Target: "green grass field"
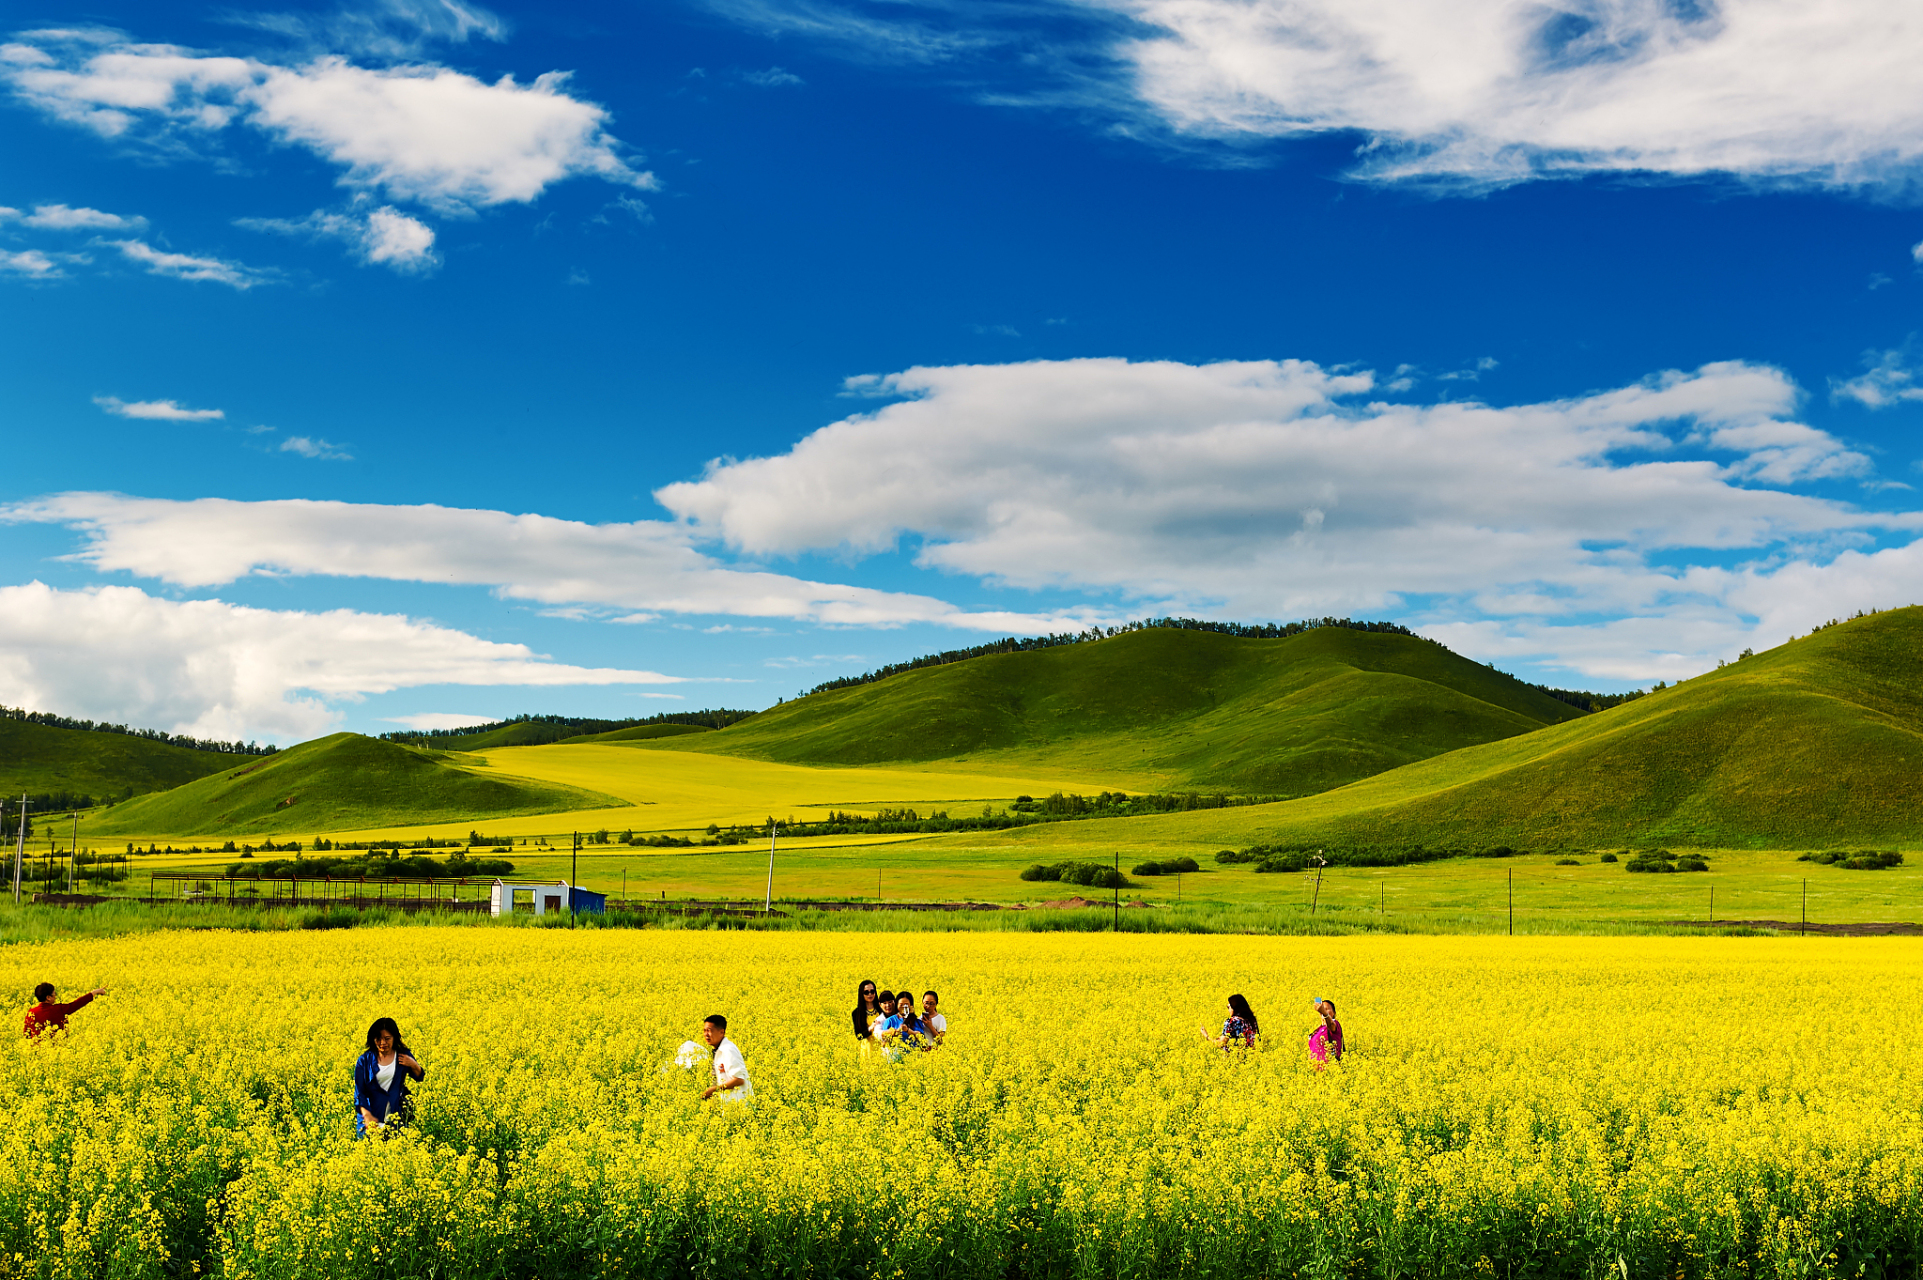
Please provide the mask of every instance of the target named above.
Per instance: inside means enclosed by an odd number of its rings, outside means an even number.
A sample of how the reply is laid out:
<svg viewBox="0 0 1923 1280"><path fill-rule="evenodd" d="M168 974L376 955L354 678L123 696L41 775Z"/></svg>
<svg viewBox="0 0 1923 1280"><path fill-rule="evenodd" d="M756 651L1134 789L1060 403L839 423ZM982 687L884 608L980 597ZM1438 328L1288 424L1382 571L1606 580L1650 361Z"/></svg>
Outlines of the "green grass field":
<svg viewBox="0 0 1923 1280"><path fill-rule="evenodd" d="M511 776L489 776L452 756L344 733L311 741L271 756L249 757L221 773L87 817L89 840L159 833L208 839L356 829L406 822L484 822L493 818L615 806L619 800L562 782L538 782Z"/></svg>
<svg viewBox="0 0 1923 1280"><path fill-rule="evenodd" d="M262 757L199 751L123 734L74 730L0 717L0 795L43 794L63 791L98 797L115 797L130 791L139 794L163 790L256 761Z"/></svg>
<svg viewBox="0 0 1923 1280"><path fill-rule="evenodd" d="M1580 716L1576 709L1426 640L1328 627L1280 640L1245 639L1212 633L1156 628L1071 647L981 657L797 699L716 733L664 742L663 748L817 765L939 761L1036 770L1112 771L1146 777L1157 788L1292 796L1312 793L1471 744L1507 738Z"/></svg>

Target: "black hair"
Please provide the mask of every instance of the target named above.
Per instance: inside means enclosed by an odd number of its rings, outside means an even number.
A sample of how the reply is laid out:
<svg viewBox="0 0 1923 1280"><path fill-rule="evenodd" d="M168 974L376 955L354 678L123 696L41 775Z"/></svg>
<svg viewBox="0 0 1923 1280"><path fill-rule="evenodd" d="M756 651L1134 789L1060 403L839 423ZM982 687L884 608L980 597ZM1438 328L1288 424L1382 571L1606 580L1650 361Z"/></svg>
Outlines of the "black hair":
<svg viewBox="0 0 1923 1280"><path fill-rule="evenodd" d="M887 1003L891 1004L895 1002L896 996L893 991L883 990L878 994L878 1004Z"/></svg>
<svg viewBox="0 0 1923 1280"><path fill-rule="evenodd" d="M366 1049L375 1050L377 1037L383 1030L392 1036L396 1052L406 1052L406 1048L397 1024L393 1018L384 1016L375 1020L368 1029L366 1040Z"/></svg>
<svg viewBox="0 0 1923 1280"><path fill-rule="evenodd" d="M940 998L937 992L931 989L924 992L924 996L935 996L938 1003Z"/></svg>
<svg viewBox="0 0 1923 1280"><path fill-rule="evenodd" d="M1322 1003L1327 1007L1329 1017L1333 1018L1337 1016L1336 1007L1333 1001L1325 998Z"/></svg>
<svg viewBox="0 0 1923 1280"><path fill-rule="evenodd" d="M708 1015L704 1020L705 1023L713 1025L725 1033L728 1027L727 1019L724 1015L718 1014Z"/></svg>
<svg viewBox="0 0 1923 1280"><path fill-rule="evenodd" d="M1239 993L1230 995L1228 999L1229 1006L1234 1013L1248 1023L1252 1030L1259 1034L1259 1022L1252 1008L1245 997Z"/></svg>
<svg viewBox="0 0 1923 1280"><path fill-rule="evenodd" d="M868 1016L870 1010L868 1001L862 993L874 990L876 986L872 980L864 980L858 985L857 1000L851 1015L853 1030L857 1039L865 1040L869 1037ZM878 998L875 1006L878 1011Z"/></svg>
<svg viewBox="0 0 1923 1280"><path fill-rule="evenodd" d="M33 993L36 1000L42 1002L51 1000L57 993L54 984L47 982L40 982L34 989Z"/></svg>

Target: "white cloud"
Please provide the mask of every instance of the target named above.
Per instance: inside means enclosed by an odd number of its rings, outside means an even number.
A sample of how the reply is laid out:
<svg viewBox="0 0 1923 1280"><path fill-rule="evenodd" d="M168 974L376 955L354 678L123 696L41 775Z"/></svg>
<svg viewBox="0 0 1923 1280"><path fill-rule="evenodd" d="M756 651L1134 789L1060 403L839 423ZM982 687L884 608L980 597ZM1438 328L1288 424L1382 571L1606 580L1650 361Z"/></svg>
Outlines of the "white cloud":
<svg viewBox="0 0 1923 1280"><path fill-rule="evenodd" d="M1108 0L1107 7L1154 29L1119 45L1141 99L1179 132L1218 136L1292 136L1354 130L1372 138L1357 170L1370 178L1504 183L1547 174L1593 171L1646 171L1678 175L1724 172L1759 178L1914 188L1923 151L1923 101L1914 92L1913 69L1923 57L1923 9L1871 0L1732 0L1707 4L1646 0L1452 0Z"/></svg>
<svg viewBox="0 0 1923 1280"><path fill-rule="evenodd" d="M190 409L172 400L128 402L112 396L94 397L94 403L110 414L135 419L174 421L224 420L224 411L219 409Z"/></svg>
<svg viewBox="0 0 1923 1280"><path fill-rule="evenodd" d="M1869 353L1865 358L1866 372L1853 379L1831 382L1831 398L1855 400L1872 409L1886 408L1907 401L1923 401L1923 371L1911 365L1905 348Z"/></svg>
<svg viewBox="0 0 1923 1280"><path fill-rule="evenodd" d="M387 266L404 274L427 273L440 265L440 256L434 249L436 234L431 227L387 205L365 213L317 211L299 220L252 218L236 219L236 225L255 231L341 240L347 243L362 262Z"/></svg>
<svg viewBox="0 0 1923 1280"><path fill-rule="evenodd" d="M888 626L918 622L1002 633L1071 630L1108 615L1089 610L1037 612L969 611L930 597L829 583L724 565L696 550L688 530L668 521L593 525L541 516L431 506L392 506L297 500L243 502L211 498L183 502L76 492L0 508L0 520L65 524L85 530L88 542L78 558L104 571L125 571L182 586L211 587L253 574L323 575L490 586L506 597L547 606L596 605L618 610L805 620L833 625Z"/></svg>
<svg viewBox="0 0 1923 1280"><path fill-rule="evenodd" d="M459 729L498 722L502 717L493 715L466 715L455 713L418 713L399 717L384 717L385 722L399 724L418 731Z"/></svg>
<svg viewBox="0 0 1923 1280"><path fill-rule="evenodd" d="M1800 394L1780 370L1731 361L1570 400L1504 408L1472 403L1409 405L1367 401L1375 379L1292 361L1190 366L1085 360L911 370L891 377L850 380L855 390L907 398L818 430L780 457L714 463L702 479L664 487L656 498L700 530L747 554L877 553L914 539L919 564L1017 587L1108 592L1161 607L1259 619L1420 607L1447 617L1661 613L1699 590L1685 565L1744 555L1774 561L1825 558L1872 531L1923 528L1919 513L1876 513L1781 487L1814 480L1867 476L1869 460L1793 417ZM1730 625L1733 604L1708 606Z"/></svg>
<svg viewBox="0 0 1923 1280"><path fill-rule="evenodd" d="M301 436L291 436L281 442L280 451L296 453L306 458L328 460L352 460L352 456L340 446L326 440Z"/></svg>
<svg viewBox="0 0 1923 1280"><path fill-rule="evenodd" d="M509 75L490 84L445 67L416 64L368 68L331 54L295 66L202 54L174 46L136 43L100 33L32 32L0 54L0 72L19 96L42 112L113 138L140 139L177 149L198 147L236 121L288 144L302 145L343 170L341 183L452 211L537 198L552 183L583 174L642 189L655 185L651 175L631 168L608 131L608 111L566 92L567 73L548 72L523 85Z"/></svg>
<svg viewBox="0 0 1923 1280"><path fill-rule="evenodd" d="M27 250L15 252L0 250L0 272L9 272L36 279L47 279L56 278L63 274L58 264L46 254L37 250Z"/></svg>
<svg viewBox="0 0 1923 1280"><path fill-rule="evenodd" d="M1914 261L1923 265L1923 242L1920 242L1912 247L1911 253Z"/></svg>
<svg viewBox="0 0 1923 1280"><path fill-rule="evenodd" d="M168 601L122 585L66 592L37 583L0 588L0 702L72 715L139 723L205 737L301 739L329 731L339 719L330 702L425 685L542 686L674 683L675 678L648 671L582 668L555 663L521 645L497 643L406 617L339 610L315 613L255 609L214 601Z"/></svg>
<svg viewBox="0 0 1923 1280"><path fill-rule="evenodd" d="M389 60L418 57L431 43L466 43L471 37L498 42L507 38L507 22L487 9L450 0L378 0L374 3L341 7L331 14L232 13L227 21L285 36L320 51L351 52Z"/></svg>
<svg viewBox="0 0 1923 1280"><path fill-rule="evenodd" d="M150 274L192 281L212 281L242 290L272 281L272 273L237 263L209 257L199 257L155 249L143 241L131 240L101 241L101 243L118 249L125 258L145 266Z"/></svg>
<svg viewBox="0 0 1923 1280"><path fill-rule="evenodd" d="M46 230L141 230L148 224L144 217L117 215L85 207L72 208L63 204L44 204L35 207L31 213L22 215L15 210L0 210L0 220L17 220L27 227Z"/></svg>
<svg viewBox="0 0 1923 1280"><path fill-rule="evenodd" d="M739 78L744 82L757 87L768 88L798 86L806 83L801 76L777 66L762 70L742 72Z"/></svg>

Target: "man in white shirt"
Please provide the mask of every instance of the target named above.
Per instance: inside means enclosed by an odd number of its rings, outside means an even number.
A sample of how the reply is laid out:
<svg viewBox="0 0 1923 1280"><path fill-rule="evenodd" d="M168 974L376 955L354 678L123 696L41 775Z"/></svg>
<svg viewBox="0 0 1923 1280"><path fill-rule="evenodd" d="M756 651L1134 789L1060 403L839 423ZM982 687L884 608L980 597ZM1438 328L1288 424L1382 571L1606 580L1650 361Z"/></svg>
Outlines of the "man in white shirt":
<svg viewBox="0 0 1923 1280"><path fill-rule="evenodd" d="M753 1089L743 1056L733 1041L727 1038L727 1018L717 1013L704 1019L701 1038L712 1048L715 1084L704 1091L702 1096L704 1100L718 1095L730 1101L744 1101L753 1098Z"/></svg>
<svg viewBox="0 0 1923 1280"><path fill-rule="evenodd" d="M946 1017L938 1012L939 996L934 990L923 992L922 1002L923 1020L928 1029L931 1048L937 1047L942 1043L946 1030Z"/></svg>

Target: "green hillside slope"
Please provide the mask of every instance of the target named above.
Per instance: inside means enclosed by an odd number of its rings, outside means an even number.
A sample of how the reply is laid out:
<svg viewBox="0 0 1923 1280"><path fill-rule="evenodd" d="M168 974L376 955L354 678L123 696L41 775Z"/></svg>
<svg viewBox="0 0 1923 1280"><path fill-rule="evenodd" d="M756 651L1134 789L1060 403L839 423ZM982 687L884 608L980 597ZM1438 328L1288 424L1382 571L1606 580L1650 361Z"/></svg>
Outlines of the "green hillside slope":
<svg viewBox="0 0 1923 1280"><path fill-rule="evenodd" d="M123 734L68 729L0 717L0 795L70 793L104 799L163 790L212 774L255 762L263 757L199 751Z"/></svg>
<svg viewBox="0 0 1923 1280"><path fill-rule="evenodd" d="M420 750L345 732L318 739L171 790L114 807L89 824L91 834L227 835L341 831L444 821L475 821L518 814L619 806L624 802L598 793L508 776L489 776L457 766L446 753Z"/></svg>
<svg viewBox="0 0 1923 1280"><path fill-rule="evenodd" d="M1082 645L989 656L899 674L873 683L809 695L697 740L663 744L672 749L737 754L779 762L844 765L966 759L973 762L1160 773L1172 787L1290 795L1313 793L1468 744L1507 738L1581 715L1565 704L1424 639L1328 627L1280 640L1245 639L1207 632L1153 628Z"/></svg>
<svg viewBox="0 0 1923 1280"><path fill-rule="evenodd" d="M1078 824L1072 842L1160 838L1221 844L1322 843L1367 847L1488 848L1573 848L1650 843L1712 847L1810 848L1909 845L1923 841L1923 609L1910 608L1853 620L1616 708L1522 737L1470 747L1294 802L1227 812Z"/></svg>
<svg viewBox="0 0 1923 1280"><path fill-rule="evenodd" d="M635 726L602 733L583 735L562 740L570 744L648 741L665 738L681 737L715 732L707 726L672 723Z"/></svg>

